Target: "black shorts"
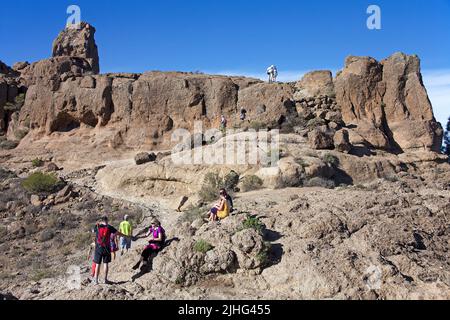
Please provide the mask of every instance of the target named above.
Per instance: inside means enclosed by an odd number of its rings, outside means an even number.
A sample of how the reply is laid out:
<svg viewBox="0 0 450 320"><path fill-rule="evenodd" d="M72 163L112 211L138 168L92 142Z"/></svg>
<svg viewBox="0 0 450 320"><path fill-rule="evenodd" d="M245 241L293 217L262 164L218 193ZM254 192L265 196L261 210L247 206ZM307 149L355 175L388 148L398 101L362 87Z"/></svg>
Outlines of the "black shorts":
<svg viewBox="0 0 450 320"><path fill-rule="evenodd" d="M103 263L102 262L106 264L111 263L112 260L111 255L111 250L108 248L98 247L95 249L94 260L93 258L94 263L99 264Z"/></svg>

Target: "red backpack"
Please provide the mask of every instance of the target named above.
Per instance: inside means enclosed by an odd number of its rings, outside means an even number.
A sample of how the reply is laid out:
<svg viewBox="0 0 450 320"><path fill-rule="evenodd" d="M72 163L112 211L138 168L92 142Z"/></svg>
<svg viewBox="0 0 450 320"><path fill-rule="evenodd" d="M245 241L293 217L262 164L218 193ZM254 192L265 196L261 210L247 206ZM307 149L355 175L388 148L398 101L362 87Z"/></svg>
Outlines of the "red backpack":
<svg viewBox="0 0 450 320"><path fill-rule="evenodd" d="M97 244L101 247L105 248L109 248L110 246L111 231L107 225L100 225L98 226L97 235Z"/></svg>

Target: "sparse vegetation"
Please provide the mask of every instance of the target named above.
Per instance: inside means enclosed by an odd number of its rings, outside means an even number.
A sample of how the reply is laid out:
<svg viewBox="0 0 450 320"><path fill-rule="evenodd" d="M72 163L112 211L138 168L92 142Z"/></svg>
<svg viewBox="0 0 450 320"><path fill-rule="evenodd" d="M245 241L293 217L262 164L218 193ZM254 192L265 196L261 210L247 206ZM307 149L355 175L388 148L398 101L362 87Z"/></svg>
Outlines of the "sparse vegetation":
<svg viewBox="0 0 450 320"><path fill-rule="evenodd" d="M261 189L263 185L263 181L258 177L254 175L251 175L244 177L242 181L242 191L245 192Z"/></svg>
<svg viewBox="0 0 450 320"><path fill-rule="evenodd" d="M329 153L328 153L324 155L322 159L324 162L332 166L338 166L339 164L339 159L335 156Z"/></svg>
<svg viewBox="0 0 450 320"><path fill-rule="evenodd" d="M296 163L304 168L306 168L310 166L304 159L300 158L296 158L295 161Z"/></svg>
<svg viewBox="0 0 450 320"><path fill-rule="evenodd" d="M325 120L324 120L320 118L315 118L308 121L307 126L308 128L313 129L322 125L326 124Z"/></svg>
<svg viewBox="0 0 450 320"><path fill-rule="evenodd" d="M196 251L204 254L213 249L213 246L204 240L199 240L195 243L194 248L195 252Z"/></svg>
<svg viewBox="0 0 450 320"><path fill-rule="evenodd" d="M257 258L260 263L262 267L267 266L270 262L270 256L271 244L268 242L264 242L264 248L260 251L262 252L258 253Z"/></svg>
<svg viewBox="0 0 450 320"><path fill-rule="evenodd" d="M240 178L239 174L234 171L230 171L224 178L224 182L223 183L224 187L228 192L232 192L235 189L239 182L239 178Z"/></svg>
<svg viewBox="0 0 450 320"><path fill-rule="evenodd" d="M209 202L213 201L218 198L218 191L223 185L223 179L218 175L220 174L210 172L206 174L202 187L199 193L199 196L201 200L205 202Z"/></svg>
<svg viewBox="0 0 450 320"><path fill-rule="evenodd" d="M37 172L32 174L22 182L22 185L27 191L37 193L50 193L56 190L60 183L59 179L53 174L48 174L40 172Z"/></svg>
<svg viewBox="0 0 450 320"><path fill-rule="evenodd" d="M232 193L236 187L239 181L239 176L236 172L232 171L222 178L218 173L211 172L206 174L204 180L202 187L199 193L200 200L204 202L212 202L218 198L218 191L224 187L228 192Z"/></svg>
<svg viewBox="0 0 450 320"><path fill-rule="evenodd" d="M74 238L74 242L77 249L86 249L93 241L93 235L87 232L81 232L83 233L78 233Z"/></svg>
<svg viewBox="0 0 450 320"><path fill-rule="evenodd" d="M31 280L36 281L36 282L41 280L44 279L48 279L52 278L53 274L53 272L49 269L39 269L34 272L35 273L31 276Z"/></svg>
<svg viewBox="0 0 450 320"><path fill-rule="evenodd" d="M39 158L35 158L37 159L32 160L32 163L33 167L42 167L44 164L43 160Z"/></svg>
<svg viewBox="0 0 450 320"><path fill-rule="evenodd" d="M246 219L246 220L243 221L243 229L253 229L261 233L264 228L264 225L260 220L258 217L256 217L248 215Z"/></svg>
<svg viewBox="0 0 450 320"><path fill-rule="evenodd" d="M336 186L335 182L332 180L321 177L315 177L311 179L306 181L304 184L305 187L320 187L330 189L334 189Z"/></svg>
<svg viewBox="0 0 450 320"><path fill-rule="evenodd" d="M18 143L14 141L4 140L0 142L0 149L6 150L10 150L15 149L18 145Z"/></svg>
<svg viewBox="0 0 450 320"><path fill-rule="evenodd" d="M183 213L183 221L189 222L191 223L198 219L202 218L206 213L208 210L204 207L189 207L188 210Z"/></svg>
<svg viewBox="0 0 450 320"><path fill-rule="evenodd" d="M250 129L257 131L265 129L267 129L268 125L258 121L252 121L249 126Z"/></svg>

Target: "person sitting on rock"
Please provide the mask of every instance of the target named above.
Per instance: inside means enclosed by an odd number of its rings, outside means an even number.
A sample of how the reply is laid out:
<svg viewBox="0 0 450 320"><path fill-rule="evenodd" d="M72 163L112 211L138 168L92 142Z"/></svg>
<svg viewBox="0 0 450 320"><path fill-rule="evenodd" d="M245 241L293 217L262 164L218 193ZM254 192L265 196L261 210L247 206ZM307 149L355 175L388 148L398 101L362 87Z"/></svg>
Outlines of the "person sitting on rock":
<svg viewBox="0 0 450 320"><path fill-rule="evenodd" d="M228 193L225 188L221 189L220 192L224 194L224 196L228 203L229 209L229 211L230 213L234 211L233 199L232 198Z"/></svg>
<svg viewBox="0 0 450 320"><path fill-rule="evenodd" d="M209 215L209 221L214 222L212 221L217 221L220 219L224 219L229 216L230 210L229 204L226 198L226 196L224 191L223 189L219 191L220 198L217 204L210 210Z"/></svg>
<svg viewBox="0 0 450 320"><path fill-rule="evenodd" d="M133 268L133 270L137 270L143 263L143 269L147 265L150 257L153 253L158 253L162 248L165 243L166 239L165 231L158 220L154 220L151 225L145 237L150 237L149 243L144 249L142 253L139 261Z"/></svg>

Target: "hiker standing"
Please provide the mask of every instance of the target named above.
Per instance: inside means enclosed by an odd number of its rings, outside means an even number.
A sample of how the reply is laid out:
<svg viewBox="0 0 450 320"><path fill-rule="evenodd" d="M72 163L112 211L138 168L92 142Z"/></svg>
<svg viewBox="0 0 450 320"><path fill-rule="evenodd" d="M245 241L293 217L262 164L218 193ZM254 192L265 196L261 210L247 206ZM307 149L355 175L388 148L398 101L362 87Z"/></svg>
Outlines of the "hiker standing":
<svg viewBox="0 0 450 320"><path fill-rule="evenodd" d="M151 226L148 231L145 237L150 237L149 243L144 249L142 253L139 261L133 268L133 270L137 270L143 262L145 267L152 253L156 253L161 250L166 241L166 236L165 231L162 227L159 221L155 220L151 223Z"/></svg>
<svg viewBox="0 0 450 320"><path fill-rule="evenodd" d="M123 220L120 224L119 228L119 232L120 232L128 237L121 237L120 241L121 251L121 255L123 255L125 249L127 253L130 248L131 248L132 236L133 229L131 224L129 221L129 216L125 215Z"/></svg>
<svg viewBox="0 0 450 320"><path fill-rule="evenodd" d="M112 259L111 252L111 238L112 234L120 236L125 237L127 236L119 232L113 227L108 224L108 219L106 216L101 219L100 223L96 225L94 229L96 236L94 259L95 267L94 284L98 285L98 280L101 262L105 263L104 264L105 280L105 284L111 284L108 280L109 262L110 264Z"/></svg>
<svg viewBox="0 0 450 320"><path fill-rule="evenodd" d="M247 112L244 108L241 108L240 113L240 119L241 121L245 121Z"/></svg>
<svg viewBox="0 0 450 320"><path fill-rule="evenodd" d="M267 69L267 73L269 77L269 83L275 83L278 75L278 71L276 66L272 65Z"/></svg>
<svg viewBox="0 0 450 320"><path fill-rule="evenodd" d="M221 122L220 129L221 131L225 131L227 127L227 121L224 115L221 115Z"/></svg>

